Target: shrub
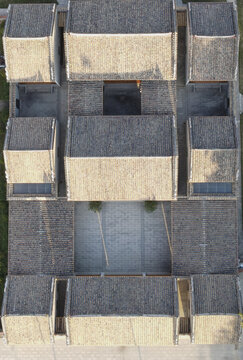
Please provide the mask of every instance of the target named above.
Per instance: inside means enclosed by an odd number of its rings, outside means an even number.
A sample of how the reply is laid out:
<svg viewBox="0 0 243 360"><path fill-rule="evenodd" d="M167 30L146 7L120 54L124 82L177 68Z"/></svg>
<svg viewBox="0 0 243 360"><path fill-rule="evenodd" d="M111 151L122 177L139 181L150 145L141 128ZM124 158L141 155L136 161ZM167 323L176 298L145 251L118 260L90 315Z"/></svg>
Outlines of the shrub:
<svg viewBox="0 0 243 360"><path fill-rule="evenodd" d="M145 210L149 213L150 213L154 212L157 208L157 204L158 205L156 201L145 201L144 206L145 206Z"/></svg>
<svg viewBox="0 0 243 360"><path fill-rule="evenodd" d="M102 202L100 201L93 201L89 202L89 210L90 210L94 212L99 212L101 210L102 206Z"/></svg>

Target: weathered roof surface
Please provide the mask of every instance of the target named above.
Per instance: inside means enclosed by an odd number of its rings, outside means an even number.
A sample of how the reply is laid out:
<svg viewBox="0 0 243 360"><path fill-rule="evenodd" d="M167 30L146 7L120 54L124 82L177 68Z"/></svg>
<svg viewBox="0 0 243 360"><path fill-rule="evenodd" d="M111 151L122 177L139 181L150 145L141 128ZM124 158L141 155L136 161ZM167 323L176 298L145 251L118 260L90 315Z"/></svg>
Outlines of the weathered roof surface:
<svg viewBox="0 0 243 360"><path fill-rule="evenodd" d="M68 199L75 201L143 200L168 200L175 199L177 195L177 140L173 117L157 115L149 116L116 116L70 117L65 156L65 171L66 175Z"/></svg>
<svg viewBox="0 0 243 360"><path fill-rule="evenodd" d="M128 34L149 33L166 33L174 31L173 12L173 2L170 0L128 0L124 1L116 0L86 0L81 2L73 1L70 4L70 10L68 28L68 32L78 33L103 34L120 34L124 33Z"/></svg>
<svg viewBox="0 0 243 360"><path fill-rule="evenodd" d="M88 115L103 115L103 81L98 81L94 82L94 81L78 81L74 82L68 82L68 99L69 115L73 116Z"/></svg>
<svg viewBox="0 0 243 360"><path fill-rule="evenodd" d="M227 117L194 117L189 119L188 123L189 157L189 181L197 183L200 182L235 182L238 165L237 155L238 156L236 133L235 118Z"/></svg>
<svg viewBox="0 0 243 360"><path fill-rule="evenodd" d="M178 305L177 292L174 286L174 279L170 277L81 277L70 279L69 293L67 299L66 314L68 334L68 343L76 345L88 345L111 346L118 345L122 346L129 345L171 345L175 344L176 331L174 319L178 317Z"/></svg>
<svg viewBox="0 0 243 360"><path fill-rule="evenodd" d="M55 120L52 118L10 118L8 124L10 128L11 133L9 139L8 150L46 150L51 149L51 140L53 133L53 126Z"/></svg>
<svg viewBox="0 0 243 360"><path fill-rule="evenodd" d="M145 157L150 156L173 156L173 146L172 131L173 121L171 116L157 116L110 116L74 117L70 118L71 134L71 140L70 152L68 156L73 157L134 157L141 156Z"/></svg>
<svg viewBox="0 0 243 360"><path fill-rule="evenodd" d="M114 315L118 316L135 315L161 315L176 316L178 310L174 308L174 279L171 277L132 277L80 277L72 278L70 284L71 288L69 316L92 315Z"/></svg>
<svg viewBox="0 0 243 360"><path fill-rule="evenodd" d="M105 0L101 2L96 0L70 2L70 10L65 33L65 43L67 78L71 80L135 80L139 79L150 80L172 80L176 78L177 38L175 9L171 0L164 1L160 0L152 1L136 0L120 1Z"/></svg>
<svg viewBox="0 0 243 360"><path fill-rule="evenodd" d="M49 315L50 309L51 298L52 284L52 276L32 275L26 275L24 276L8 276L7 300L6 301L6 311L5 315Z"/></svg>
<svg viewBox="0 0 243 360"><path fill-rule="evenodd" d="M9 205L9 257L8 270L9 274L45 274L68 275L73 274L73 218L74 214L73 203L65 201L58 200L56 201L11 201Z"/></svg>
<svg viewBox="0 0 243 360"><path fill-rule="evenodd" d="M226 200L217 201L195 200L179 200L176 202L172 202L171 206L172 222L172 271L174 275L207 274L234 274L237 270L237 263L238 259L237 252L238 247L237 222L237 205L236 201Z"/></svg>
<svg viewBox="0 0 243 360"><path fill-rule="evenodd" d="M31 38L46 37L51 35L52 26L55 14L55 4L13 4L15 5L10 5L8 19L8 24L6 28L6 36L16 38Z"/></svg>
<svg viewBox="0 0 243 360"><path fill-rule="evenodd" d="M19 4L17 5L10 5L10 9L6 23L3 39L4 52L6 65L6 72L7 80L11 82L54 82L58 76L55 67L55 60L54 43L56 39L56 32L53 31L56 20L56 4Z"/></svg>
<svg viewBox="0 0 243 360"><path fill-rule="evenodd" d="M221 275L194 275L191 279L192 294L191 295L191 309L193 322L192 335L195 344L233 344L239 342L240 332L240 317L239 315L242 311L241 307L237 277L233 275Z"/></svg>
<svg viewBox="0 0 243 360"><path fill-rule="evenodd" d="M238 304L239 292L237 278L235 275L223 275L196 275L192 276L193 286L194 302L194 306L193 308L194 314L239 314L239 302Z"/></svg>
<svg viewBox="0 0 243 360"><path fill-rule="evenodd" d="M141 81L141 110L142 114L147 115L153 115L176 114L176 81Z"/></svg>
<svg viewBox="0 0 243 360"><path fill-rule="evenodd" d="M188 3L189 25L189 35L187 43L188 61L188 67L187 72L189 81L232 81L236 78L238 63L238 51L239 47L238 30L237 17L233 3L213 3L209 4L201 3Z"/></svg>
<svg viewBox="0 0 243 360"><path fill-rule="evenodd" d="M50 321L52 314L53 290L54 290L52 277L39 275L37 276L22 276L7 276L2 309L2 321L5 341L9 344L50 344L54 326L53 321Z"/></svg>
<svg viewBox="0 0 243 360"><path fill-rule="evenodd" d="M56 160L55 151L56 153L56 120L52 118L10 118L8 122L6 136L5 135L4 154L7 182L10 183L51 183L55 181L56 176L55 172L56 168L55 164Z"/></svg>
<svg viewBox="0 0 243 360"><path fill-rule="evenodd" d="M191 130L192 148L199 149L236 149L236 136L235 121L233 117L224 116L224 117L214 117L192 117L190 122L191 126Z"/></svg>
<svg viewBox="0 0 243 360"><path fill-rule="evenodd" d="M200 36L228 36L235 35L236 31L234 19L234 7L233 3L202 3L190 3L189 8L190 9L191 25L192 34Z"/></svg>

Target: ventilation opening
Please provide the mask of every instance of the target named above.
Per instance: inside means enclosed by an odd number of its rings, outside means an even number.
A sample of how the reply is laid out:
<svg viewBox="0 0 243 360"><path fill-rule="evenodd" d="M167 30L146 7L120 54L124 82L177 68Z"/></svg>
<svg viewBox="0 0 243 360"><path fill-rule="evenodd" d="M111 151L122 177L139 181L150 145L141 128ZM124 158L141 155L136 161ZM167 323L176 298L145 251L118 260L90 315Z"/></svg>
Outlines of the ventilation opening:
<svg viewBox="0 0 243 360"><path fill-rule="evenodd" d="M189 280L185 279L178 279L178 291L179 311L179 334L190 334L190 301L189 284Z"/></svg>
<svg viewBox="0 0 243 360"><path fill-rule="evenodd" d="M103 115L141 115L141 100L140 85L140 81L105 81L103 91Z"/></svg>
<svg viewBox="0 0 243 360"><path fill-rule="evenodd" d="M55 334L61 335L66 334L65 317L65 300L66 296L67 280L57 280L56 285L56 308L55 327Z"/></svg>

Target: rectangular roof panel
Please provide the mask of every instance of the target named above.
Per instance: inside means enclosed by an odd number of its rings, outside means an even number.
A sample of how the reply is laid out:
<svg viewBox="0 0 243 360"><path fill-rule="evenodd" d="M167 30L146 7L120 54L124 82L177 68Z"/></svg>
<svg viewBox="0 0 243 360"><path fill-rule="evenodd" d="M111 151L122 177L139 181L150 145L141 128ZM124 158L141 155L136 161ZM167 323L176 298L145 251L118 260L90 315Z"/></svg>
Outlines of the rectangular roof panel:
<svg viewBox="0 0 243 360"><path fill-rule="evenodd" d="M126 316L127 315L161 315L175 316L174 301L174 286L172 277L122 277L79 277L71 279L71 287L70 310L69 316L106 315Z"/></svg>
<svg viewBox="0 0 243 360"><path fill-rule="evenodd" d="M117 34L162 33L167 33L175 31L173 17L173 0L128 0L124 1L116 0L83 0L81 1L70 1L70 7L69 22L67 31L72 33L87 34Z"/></svg>
<svg viewBox="0 0 243 360"><path fill-rule="evenodd" d="M69 157L140 157L173 156L173 145L172 132L173 120L172 116L158 116L154 115L148 116L145 115L141 116L97 116L71 117L71 138L70 153Z"/></svg>
<svg viewBox="0 0 243 360"><path fill-rule="evenodd" d="M51 35L52 26L55 15L55 4L15 4L10 6L10 11L8 16L8 20L6 30L6 36L13 38L31 38L46 37Z"/></svg>
<svg viewBox="0 0 243 360"><path fill-rule="evenodd" d="M217 3L210 3L201 2L197 3L189 3L189 13L191 24L191 30L193 35L202 36L231 36L236 34L236 30L234 20L234 7L233 3L225 3L221 2Z"/></svg>

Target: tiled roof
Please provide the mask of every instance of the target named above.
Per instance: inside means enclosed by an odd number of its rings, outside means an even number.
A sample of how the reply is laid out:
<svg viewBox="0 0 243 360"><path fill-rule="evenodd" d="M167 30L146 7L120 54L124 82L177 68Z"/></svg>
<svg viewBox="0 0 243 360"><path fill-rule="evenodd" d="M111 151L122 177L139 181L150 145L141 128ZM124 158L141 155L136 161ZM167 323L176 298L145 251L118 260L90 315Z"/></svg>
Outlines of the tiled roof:
<svg viewBox="0 0 243 360"><path fill-rule="evenodd" d="M71 136L70 157L116 157L125 156L134 157L141 156L145 157L150 156L173 156L173 150L172 130L173 122L171 116L157 116L110 116L74 117L70 118Z"/></svg>
<svg viewBox="0 0 243 360"><path fill-rule="evenodd" d="M75 345L118 346L133 345L139 346L154 345L171 345L175 344L176 338L176 319L178 316L178 306L177 291L174 285L174 279L171 277L132 277L82 277L70 279L66 308L66 321L68 333L68 343Z"/></svg>
<svg viewBox="0 0 243 360"><path fill-rule="evenodd" d="M191 130L192 148L199 149L236 149L236 135L235 122L233 117L223 116L225 117L214 117L216 116L208 117L199 117L191 117Z"/></svg>
<svg viewBox="0 0 243 360"><path fill-rule="evenodd" d="M10 126L10 130L11 132L9 141L8 150L47 150L51 149L51 141L53 130L53 118L21 118L10 118L9 121L8 126Z"/></svg>
<svg viewBox="0 0 243 360"><path fill-rule="evenodd" d="M56 155L56 120L52 118L10 118L7 125L7 130L5 138L4 151L4 157L7 181L9 183L53 183L56 178Z"/></svg>
<svg viewBox="0 0 243 360"><path fill-rule="evenodd" d="M10 9L8 17L8 24L6 30L6 36L14 38L31 38L46 37L51 35L52 25L54 19L55 13L56 4L13 4L15 5L10 5Z"/></svg>
<svg viewBox="0 0 243 360"><path fill-rule="evenodd" d="M141 81L141 111L143 115L153 115L176 114L176 81Z"/></svg>
<svg viewBox="0 0 243 360"><path fill-rule="evenodd" d="M237 254L238 245L237 224L237 202L229 200L214 201L198 200L180 200L171 203L172 219L172 271L174 275L207 274L236 274L238 257Z"/></svg>
<svg viewBox="0 0 243 360"><path fill-rule="evenodd" d="M32 275L26 275L24 276L8 276L7 300L6 301L6 315L49 315L50 309L51 298L52 282L52 276Z"/></svg>
<svg viewBox="0 0 243 360"><path fill-rule="evenodd" d="M174 120L172 116L153 115L149 116L104 116L70 117L65 155L65 170L67 186L68 199L73 201L148 200L171 200L177 197L177 161L178 157L176 131L174 125Z"/></svg>
<svg viewBox="0 0 243 360"><path fill-rule="evenodd" d="M56 21L56 4L19 4L17 5L10 5L10 9L5 28L3 39L4 53L6 65L6 77L9 82L52 82L57 80L58 76L56 72L55 65L57 59L55 59L56 54L54 50L57 32L53 31Z"/></svg>
<svg viewBox="0 0 243 360"><path fill-rule="evenodd" d="M134 34L143 33L166 33L174 31L174 24L172 19L173 15L173 4L172 0L128 0L124 1L116 0L86 0L81 2L77 1L72 1L70 4L70 8L68 32L83 34L87 33L94 34L116 34L129 33Z"/></svg>
<svg viewBox="0 0 243 360"><path fill-rule="evenodd" d="M236 32L234 18L234 7L233 3L195 3L191 2L189 6L189 12L191 23L191 30L193 35L204 36L228 36L235 35Z"/></svg>
<svg viewBox="0 0 243 360"><path fill-rule="evenodd" d="M73 219L74 213L73 204L66 201L58 200L56 201L11 201L9 205L9 259L8 270L9 274L45 274L68 275L73 274Z"/></svg>
<svg viewBox="0 0 243 360"><path fill-rule="evenodd" d="M122 277L82 277L72 278L70 286L71 291L69 316L92 315L114 315L118 316L135 315L161 315L176 316L178 310L174 308L174 279L171 277Z"/></svg>
<svg viewBox="0 0 243 360"><path fill-rule="evenodd" d="M188 122L189 158L189 181L197 183L200 182L235 182L238 166L238 147L236 137L236 128L234 118L228 117L191 117Z"/></svg>
<svg viewBox="0 0 243 360"><path fill-rule="evenodd" d="M194 314L239 314L238 293L238 288L237 277L233 275L192 275L193 284L194 304Z"/></svg>
<svg viewBox="0 0 243 360"><path fill-rule="evenodd" d="M88 115L103 115L103 82L101 81L93 82L95 81L76 81L74 82L68 82L68 99L69 115L73 116Z"/></svg>
<svg viewBox="0 0 243 360"><path fill-rule="evenodd" d="M65 44L67 79L72 80L154 80L176 80L177 37L175 9L171 0L158 0L154 1L136 0L121 1L105 0L101 2L97 0L70 2L70 9L65 34Z"/></svg>
<svg viewBox="0 0 243 360"><path fill-rule="evenodd" d="M188 3L189 25L189 29L187 42L188 66L187 72L189 81L233 81L236 77L238 62L238 48L239 50L237 15L232 3L209 4L201 3Z"/></svg>

